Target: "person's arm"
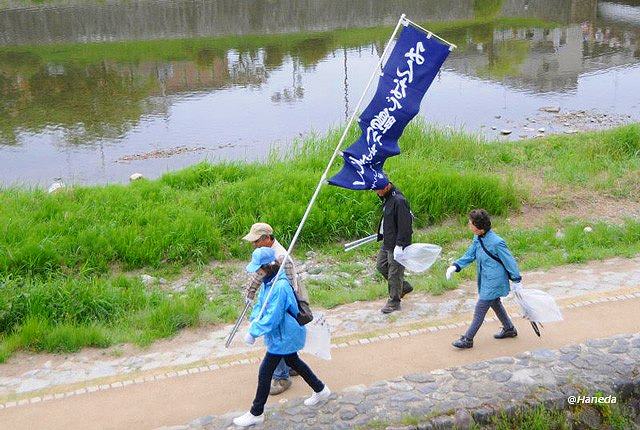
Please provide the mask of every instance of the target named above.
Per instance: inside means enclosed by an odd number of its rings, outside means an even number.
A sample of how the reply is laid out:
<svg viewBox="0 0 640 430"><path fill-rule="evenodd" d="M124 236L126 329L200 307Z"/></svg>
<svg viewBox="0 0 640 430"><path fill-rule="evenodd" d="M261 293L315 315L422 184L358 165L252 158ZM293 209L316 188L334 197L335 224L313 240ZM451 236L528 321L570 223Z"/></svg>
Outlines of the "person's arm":
<svg viewBox="0 0 640 430"><path fill-rule="evenodd" d="M519 271L518 265L515 259L508 248L503 239L498 244L496 248L497 257L501 260L503 264L509 275L509 277L512 282L519 283L521 282L522 278Z"/></svg>
<svg viewBox="0 0 640 430"><path fill-rule="evenodd" d="M251 278L245 289L246 297L250 300L254 300L256 292L262 284L263 276L255 272Z"/></svg>
<svg viewBox="0 0 640 430"><path fill-rule="evenodd" d="M394 245L404 248L411 244L412 236L412 228L413 216L410 210L408 203L404 198L396 203L397 234L396 239L396 244Z"/></svg>
<svg viewBox="0 0 640 430"><path fill-rule="evenodd" d="M253 306L252 311L249 317L249 321L252 321L256 319L261 309L264 297L263 296L263 291L265 290L260 290L258 297Z"/></svg>
<svg viewBox="0 0 640 430"><path fill-rule="evenodd" d="M463 256L452 264L456 268L456 272L460 272L464 268L471 264L476 258L476 249L478 245L477 241L474 240L467 250Z"/></svg>
<svg viewBox="0 0 640 430"><path fill-rule="evenodd" d="M261 336L270 332L281 322L284 317L285 308L287 305L285 287L290 288L287 282L278 281L272 286L273 290L265 309L260 319L255 319L251 324L249 330L249 334L255 338Z"/></svg>

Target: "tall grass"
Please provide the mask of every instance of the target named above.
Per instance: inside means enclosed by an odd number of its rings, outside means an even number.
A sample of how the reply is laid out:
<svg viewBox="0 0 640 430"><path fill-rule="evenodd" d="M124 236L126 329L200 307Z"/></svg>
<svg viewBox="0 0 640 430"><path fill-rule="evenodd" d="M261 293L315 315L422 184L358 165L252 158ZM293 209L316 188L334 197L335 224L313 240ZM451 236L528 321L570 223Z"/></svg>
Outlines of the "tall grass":
<svg viewBox="0 0 640 430"><path fill-rule="evenodd" d="M118 185L72 188L51 196L40 190L7 189L0 193L0 275L46 275L53 272L93 274L107 273L113 264L129 269L173 263L201 263L214 259L221 260L246 254L240 238L252 223L261 220L270 222L285 242L291 237L300 220L337 136L334 132L323 138L313 138L285 160L272 159L262 164L200 164L152 181L139 181L128 186ZM415 127L408 132L408 151L401 159L390 162L389 173L408 197L417 218L416 227L428 225L450 216L463 214L480 205L495 214L505 214L519 205L518 193L510 181L480 172L464 172L454 166L440 166L423 157L419 150L411 150L413 139L434 140L435 133ZM368 233L376 227L380 203L374 193L325 187L305 226L301 242L315 245Z"/></svg>
<svg viewBox="0 0 640 430"><path fill-rule="evenodd" d="M157 339L171 336L181 329L199 324L206 299L204 289L192 288L183 293L171 295L160 290L148 291L139 280L120 276L110 279L53 277L46 280L38 279L6 279L0 282L0 363L18 349L53 352L76 351L85 346L103 347L119 342L133 342L143 346ZM221 322L218 318L208 318L212 322ZM216 300L224 300L229 297L222 297ZM227 314L227 319L236 315Z"/></svg>

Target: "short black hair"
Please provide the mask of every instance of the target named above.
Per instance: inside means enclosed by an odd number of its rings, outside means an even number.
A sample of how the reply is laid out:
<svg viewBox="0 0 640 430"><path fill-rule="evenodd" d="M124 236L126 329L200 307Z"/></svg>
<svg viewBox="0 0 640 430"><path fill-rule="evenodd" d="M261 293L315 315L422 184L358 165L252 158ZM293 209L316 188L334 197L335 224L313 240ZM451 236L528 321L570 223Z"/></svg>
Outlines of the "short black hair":
<svg viewBox="0 0 640 430"><path fill-rule="evenodd" d="M483 230L486 232L491 229L491 222L490 217L487 211L483 209L475 209L469 212L469 218L474 226L479 229Z"/></svg>
<svg viewBox="0 0 640 430"><path fill-rule="evenodd" d="M280 267L280 265L277 260L274 262L262 265L261 268L265 271L267 276L275 275L278 271Z"/></svg>

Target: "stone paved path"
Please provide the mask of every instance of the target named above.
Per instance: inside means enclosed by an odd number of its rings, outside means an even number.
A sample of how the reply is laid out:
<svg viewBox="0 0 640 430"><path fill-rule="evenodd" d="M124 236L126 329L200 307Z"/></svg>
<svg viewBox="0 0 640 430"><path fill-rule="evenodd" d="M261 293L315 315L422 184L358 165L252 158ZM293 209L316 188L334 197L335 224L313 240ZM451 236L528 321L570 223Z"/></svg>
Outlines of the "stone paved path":
<svg viewBox="0 0 640 430"><path fill-rule="evenodd" d="M408 420L422 421L421 429L467 429L472 423L487 424L502 411L514 412L523 406L544 403L547 407L560 409L566 406L570 396L593 395L600 390L605 396L612 394L620 398L619 403L631 390L640 393L640 333L611 337L563 347L558 350L540 349L532 351L435 371L428 373L413 373L397 378L354 387L332 396L325 404L312 407L303 406L303 398L294 399L281 406L269 408L264 425L255 426L254 429L318 429L335 430L374 425L378 428ZM232 419L239 414L235 412L218 417L209 416L200 418L187 425L171 427L174 430L198 429L203 430L233 429Z"/></svg>
<svg viewBox="0 0 640 430"><path fill-rule="evenodd" d="M68 355L35 355L19 354L0 367L0 401L23 398L31 393L53 393L66 390L67 385L85 386L138 377L146 373L165 373L167 369L178 369L214 363L251 350L237 341L231 349L224 349L224 341L231 326L221 326L216 328L187 331L172 340L159 342L145 352L130 346L105 350L85 350L81 353ZM476 292L473 283L464 283L460 288L438 297L422 294L411 294L403 304L403 311L389 317L378 312L384 301L357 302L324 311L332 329L334 339L345 337L358 337L373 331L398 331L400 327L410 324L423 323L440 324L445 321L462 317L468 319L476 299ZM546 290L560 301L567 301L616 291L632 289L640 286L640 256L632 259L617 258L588 264L564 266L545 271L523 273L526 287ZM123 356L114 358L111 354Z"/></svg>

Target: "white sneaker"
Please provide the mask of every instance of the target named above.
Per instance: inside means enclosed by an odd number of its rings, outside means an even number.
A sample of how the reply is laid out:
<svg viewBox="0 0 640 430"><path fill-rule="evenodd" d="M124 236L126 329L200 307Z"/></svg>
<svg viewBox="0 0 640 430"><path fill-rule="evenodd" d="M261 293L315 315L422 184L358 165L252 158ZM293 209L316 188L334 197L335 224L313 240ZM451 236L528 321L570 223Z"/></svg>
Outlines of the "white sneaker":
<svg viewBox="0 0 640 430"><path fill-rule="evenodd" d="M317 404L328 399L331 395L331 391L327 385L325 383L324 389L320 392L316 393L314 392L310 397L303 401L306 406L312 406Z"/></svg>
<svg viewBox="0 0 640 430"><path fill-rule="evenodd" d="M251 412L247 412L239 417L233 419L233 423L238 426L243 427L247 427L264 422L264 414L258 416L254 416Z"/></svg>

